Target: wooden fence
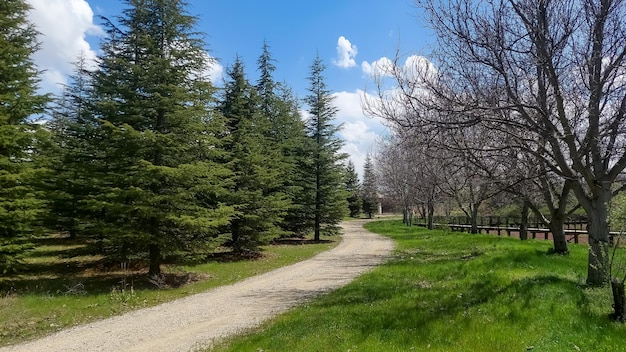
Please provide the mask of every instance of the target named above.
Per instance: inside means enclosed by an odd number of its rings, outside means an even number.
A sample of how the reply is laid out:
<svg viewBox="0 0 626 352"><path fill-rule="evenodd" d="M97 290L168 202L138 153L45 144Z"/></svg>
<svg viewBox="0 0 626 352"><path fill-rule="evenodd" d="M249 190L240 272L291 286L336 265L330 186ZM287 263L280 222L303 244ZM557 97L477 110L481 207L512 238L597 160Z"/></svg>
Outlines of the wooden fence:
<svg viewBox="0 0 626 352"><path fill-rule="evenodd" d="M505 233L510 237L514 233L519 234L521 229L522 217L511 217L490 216L478 218L477 225L478 233L492 233L500 236ZM453 231L462 231L469 232L471 229L471 220L467 217L460 217L435 217L433 223L436 228L448 228ZM568 237L568 242L572 242L579 244L581 236L587 236L587 224L586 220L580 219L573 219L564 223L564 233ZM539 219L533 218L529 218L527 225L527 231L534 240L542 234L546 241L550 238L551 232ZM420 226L427 226L427 219L423 218L414 218L414 224ZM613 243L613 238L620 234L616 232L610 232L610 242Z"/></svg>

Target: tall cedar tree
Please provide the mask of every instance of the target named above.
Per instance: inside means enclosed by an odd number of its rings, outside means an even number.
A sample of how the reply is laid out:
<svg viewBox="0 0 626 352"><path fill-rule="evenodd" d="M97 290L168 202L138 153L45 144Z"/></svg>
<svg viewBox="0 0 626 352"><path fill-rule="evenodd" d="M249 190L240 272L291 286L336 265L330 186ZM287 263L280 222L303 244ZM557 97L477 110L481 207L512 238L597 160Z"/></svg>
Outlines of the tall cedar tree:
<svg viewBox="0 0 626 352"><path fill-rule="evenodd" d="M370 219L373 217L374 212L376 212L378 205L378 199L377 182L374 167L371 156L367 154L364 166L362 191L363 211Z"/></svg>
<svg viewBox="0 0 626 352"><path fill-rule="evenodd" d="M266 139L270 129L270 124L263 114L259 102L257 91L246 79L243 64L238 57L228 72L228 80L225 84L223 100L219 103L220 110L227 121L227 131L225 139L225 149L230 153L228 163L234 174L234 182L229 197L229 203L235 208L235 214L230 223L231 240L230 245L235 253L241 254L258 252L261 245L280 235L279 225L288 205L285 195L281 191L281 156L275 142Z"/></svg>
<svg viewBox="0 0 626 352"><path fill-rule="evenodd" d="M321 232L332 234L338 231L338 224L347 212L347 199L344 185L342 160L346 158L345 154L338 153L343 144L337 135L340 128L333 123L337 110L333 103L333 97L327 88L323 74L325 67L318 54L311 66L310 71L308 93L304 100L309 109L310 118L308 122L308 132L313 144L312 160L310 166L310 172L314 193L314 200L312 206L312 216L314 227L314 239L319 241Z"/></svg>
<svg viewBox="0 0 626 352"><path fill-rule="evenodd" d="M354 165L350 159L346 166L346 171L345 169L346 176L345 187L348 195L347 199L349 212L350 217L354 217L356 218L360 216L362 203L361 198L361 187L358 176Z"/></svg>
<svg viewBox="0 0 626 352"><path fill-rule="evenodd" d="M39 74L31 58L38 48L37 33L32 24L27 21L29 6L22 0L0 2L0 274L16 269L19 263L19 256L25 247L16 243L15 239L32 232L34 223L42 214L44 207L43 197L33 183L41 174L41 169L37 162L38 156L37 140L43 133L32 120L33 115L42 112L48 99L47 96L37 94Z"/></svg>
<svg viewBox="0 0 626 352"><path fill-rule="evenodd" d="M274 79L273 74L276 68L267 42L264 42L261 56L257 60L257 67L260 74L256 86L257 91L260 101L260 112L269 123L269 129L265 137L268 143L274 143L278 148L281 159L276 161L280 170L281 190L289 201L285 216L280 225L284 233L290 235L303 235L312 229L312 224L306 222L306 217L302 216L307 193L303 183L305 169L301 167L310 155L310 146L306 133L306 126L302 120L297 102L286 83L277 83Z"/></svg>
<svg viewBox="0 0 626 352"><path fill-rule="evenodd" d="M46 220L48 227L57 231L63 231L69 233L70 237L75 237L87 226L80 202L90 193L93 178L88 173L88 167L94 154L89 148L93 146L89 143L97 129L97 124L92 115L93 98L90 71L85 57L82 53L74 64L74 72L69 78L70 83L63 87L62 94L56 98L55 104L52 109L52 120L49 124L50 129L53 133L52 143L46 151L49 168L54 171L46 181L50 211Z"/></svg>
<svg viewBox="0 0 626 352"><path fill-rule="evenodd" d="M105 19L107 37L103 42L99 68L93 77L94 113L100 120L99 131L90 142L96 145L90 172L94 176L95 189L83 203L94 215L106 245L125 257L148 254L150 275L160 274L163 258L169 254L184 255L199 251L207 251L224 242L219 232L231 219L232 209L220 203L231 176L230 170L215 161L224 154L218 137L223 127L222 119L211 111L214 89L204 73L210 63L202 39L194 29L198 19L186 13L186 2L179 0L129 0L117 27L112 21Z"/></svg>

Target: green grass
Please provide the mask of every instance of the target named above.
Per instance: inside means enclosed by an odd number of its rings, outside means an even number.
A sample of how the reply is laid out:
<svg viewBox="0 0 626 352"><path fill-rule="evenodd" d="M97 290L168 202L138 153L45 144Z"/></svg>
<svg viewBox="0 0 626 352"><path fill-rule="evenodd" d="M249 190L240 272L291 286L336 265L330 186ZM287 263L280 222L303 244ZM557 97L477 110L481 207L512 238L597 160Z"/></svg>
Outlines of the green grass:
<svg viewBox="0 0 626 352"><path fill-rule="evenodd" d="M231 339L213 349L221 351L485 351L626 351L626 326L609 320L612 300L609 288L587 288L584 284L586 270L587 250L585 246L570 245L571 254L567 256L548 255L551 242L527 241L490 235L473 235L404 227L398 220L368 223L368 229L391 237L397 242L397 249L390 261L346 286L264 324L256 333Z"/></svg>
<svg viewBox="0 0 626 352"><path fill-rule="evenodd" d="M71 326L161 303L204 291L214 287L231 283L306 259L335 246L338 242L338 237L323 243L299 245L287 244L266 246L260 259L231 261L221 258L201 265L185 266L164 265L164 270L177 288L159 289L145 277L143 268L116 269L99 267L100 257L87 254L85 246L71 240L53 237L41 238L26 259L27 274L4 277L0 277L0 346L16 343L41 336Z"/></svg>

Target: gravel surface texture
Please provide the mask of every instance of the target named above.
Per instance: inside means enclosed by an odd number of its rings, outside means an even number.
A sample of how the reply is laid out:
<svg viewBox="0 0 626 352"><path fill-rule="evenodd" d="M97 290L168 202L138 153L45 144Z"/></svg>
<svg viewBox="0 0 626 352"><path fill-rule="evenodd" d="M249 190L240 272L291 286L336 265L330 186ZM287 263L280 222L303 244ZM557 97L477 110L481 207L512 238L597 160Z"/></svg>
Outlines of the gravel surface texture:
<svg viewBox="0 0 626 352"><path fill-rule="evenodd" d="M342 241L337 247L307 260L238 282L157 306L132 312L92 323L64 330L44 338L23 344L1 348L0 352L11 351L152 351L191 351L210 346L215 339L231 335L256 326L265 320L326 292L345 285L359 275L382 263L393 249L393 242L387 238L365 231L362 226L367 220L356 220L342 223L343 232Z"/></svg>

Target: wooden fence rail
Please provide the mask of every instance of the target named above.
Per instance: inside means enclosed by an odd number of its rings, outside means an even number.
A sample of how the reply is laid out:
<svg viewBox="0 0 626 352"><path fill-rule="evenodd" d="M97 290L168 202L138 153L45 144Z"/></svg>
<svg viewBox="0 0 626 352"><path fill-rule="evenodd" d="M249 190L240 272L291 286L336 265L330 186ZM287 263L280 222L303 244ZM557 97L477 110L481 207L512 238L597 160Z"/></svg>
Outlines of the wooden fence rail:
<svg viewBox="0 0 626 352"><path fill-rule="evenodd" d="M494 223L487 225L480 222L477 227L478 233L496 233L499 237L505 232L510 238L512 233L520 233L521 228L520 223L512 222L508 222L504 224L498 223ZM577 245L580 241L580 235L584 236L588 235L586 221L583 225L579 222L569 222L564 224L564 234L569 237L568 242L574 241ZM461 231L470 232L472 225L457 220L457 222L453 221L446 222L436 221L432 223L437 228L448 228L453 231ZM535 227L528 227L526 232L530 233L532 238L536 239L538 235L543 235L544 239L548 240L551 233L550 229L537 226L540 224L528 222ZM415 225L422 226L427 226L426 219L418 218L415 221ZM621 234L618 232L609 232L609 241L613 245L613 238Z"/></svg>

